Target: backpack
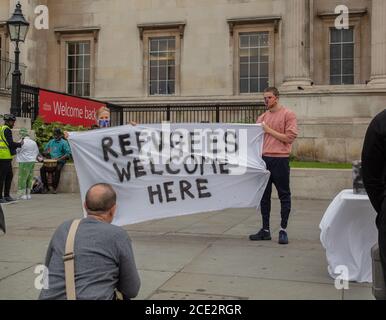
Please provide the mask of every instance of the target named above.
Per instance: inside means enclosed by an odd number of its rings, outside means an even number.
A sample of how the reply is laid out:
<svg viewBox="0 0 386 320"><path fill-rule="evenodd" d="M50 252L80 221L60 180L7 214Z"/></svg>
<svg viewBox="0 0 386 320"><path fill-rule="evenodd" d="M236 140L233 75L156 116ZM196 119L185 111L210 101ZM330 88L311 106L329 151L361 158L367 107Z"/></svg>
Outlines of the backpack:
<svg viewBox="0 0 386 320"><path fill-rule="evenodd" d="M31 190L31 194L41 194L43 192L44 188L44 184L42 182L40 177L34 177L33 180L32 188Z"/></svg>

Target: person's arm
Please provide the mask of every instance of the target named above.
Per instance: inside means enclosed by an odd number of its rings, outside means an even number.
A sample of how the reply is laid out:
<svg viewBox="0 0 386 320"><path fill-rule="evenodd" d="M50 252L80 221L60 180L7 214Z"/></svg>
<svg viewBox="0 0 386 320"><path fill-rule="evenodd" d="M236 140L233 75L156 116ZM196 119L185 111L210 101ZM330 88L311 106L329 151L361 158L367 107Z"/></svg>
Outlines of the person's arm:
<svg viewBox="0 0 386 320"><path fill-rule="evenodd" d="M384 181L384 170L386 158L385 141L386 136L382 132L382 124L379 117L376 117L370 124L365 137L362 153L362 173L365 189L374 208L377 213L381 212L381 208L384 197L385 186Z"/></svg>
<svg viewBox="0 0 386 320"><path fill-rule="evenodd" d="M40 154L39 148L36 142L34 141L33 151L33 155L36 160L37 162L38 160L38 158Z"/></svg>
<svg viewBox="0 0 386 320"><path fill-rule="evenodd" d="M6 141L8 145L10 150L14 150L14 152L17 148L21 148L22 144L23 143L14 142L13 140L12 131L10 129L6 128L4 131L4 135L6 139Z"/></svg>
<svg viewBox="0 0 386 320"><path fill-rule="evenodd" d="M62 142L62 149L63 155L56 160L61 161L65 161L69 159L71 155L71 150L69 144L66 140L63 139Z"/></svg>
<svg viewBox="0 0 386 320"><path fill-rule="evenodd" d="M259 124L260 124L264 121L265 113L261 115L257 118L256 123Z"/></svg>
<svg viewBox="0 0 386 320"><path fill-rule="evenodd" d="M45 145L43 152L43 156L45 156L49 155L50 152L51 140Z"/></svg>
<svg viewBox="0 0 386 320"><path fill-rule="evenodd" d="M295 114L291 113L287 116L285 123L285 133L283 134L278 132L271 128L264 122L262 122L262 126L265 132L271 135L276 139L284 143L291 144L293 143L297 136L298 135L297 122Z"/></svg>
<svg viewBox="0 0 386 320"><path fill-rule="evenodd" d="M50 261L52 257L53 250L52 245L52 238L51 240L48 247L45 260L45 265L48 269L50 262Z"/></svg>
<svg viewBox="0 0 386 320"><path fill-rule="evenodd" d="M71 149L68 141L66 140L64 140L65 144L64 142L64 150L66 159L70 159L71 155Z"/></svg>
<svg viewBox="0 0 386 320"><path fill-rule="evenodd" d="M124 299L128 299L133 298L137 296L139 291L141 282L136 266L133 252L131 242L126 232L124 230L124 234L120 237L118 242L119 250L119 276L118 289L122 294Z"/></svg>

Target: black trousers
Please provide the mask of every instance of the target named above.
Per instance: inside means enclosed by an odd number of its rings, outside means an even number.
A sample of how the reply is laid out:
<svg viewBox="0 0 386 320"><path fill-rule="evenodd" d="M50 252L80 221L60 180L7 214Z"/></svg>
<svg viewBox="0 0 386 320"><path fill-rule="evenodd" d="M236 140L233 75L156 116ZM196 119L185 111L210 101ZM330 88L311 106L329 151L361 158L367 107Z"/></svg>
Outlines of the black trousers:
<svg viewBox="0 0 386 320"><path fill-rule="evenodd" d="M52 187L56 190L58 186L60 181L61 171L63 168L65 163L61 162L58 162L56 168L55 167L55 171L52 172L53 178ZM40 170L41 176L42 181L46 189L47 188L48 190L48 180L47 176L48 172L46 167L44 166L42 166Z"/></svg>
<svg viewBox="0 0 386 320"><path fill-rule="evenodd" d="M3 190L4 192L4 197L9 197L10 193L11 185L13 177L12 164L12 160L0 160L0 197L3 197Z"/></svg>
<svg viewBox="0 0 386 320"><path fill-rule="evenodd" d="M291 209L290 175L289 158L285 158L267 157L263 156L263 160L265 161L268 171L270 171L271 175L261 201L260 205L263 223L263 228L269 231L270 227L271 198L272 189L272 183L276 187L280 201L281 205L281 227L286 230Z"/></svg>
<svg viewBox="0 0 386 320"><path fill-rule="evenodd" d="M385 283L386 285L386 198L385 198L382 204L381 212L377 215L376 222L376 223L378 230L378 243L380 252L380 256L381 260Z"/></svg>

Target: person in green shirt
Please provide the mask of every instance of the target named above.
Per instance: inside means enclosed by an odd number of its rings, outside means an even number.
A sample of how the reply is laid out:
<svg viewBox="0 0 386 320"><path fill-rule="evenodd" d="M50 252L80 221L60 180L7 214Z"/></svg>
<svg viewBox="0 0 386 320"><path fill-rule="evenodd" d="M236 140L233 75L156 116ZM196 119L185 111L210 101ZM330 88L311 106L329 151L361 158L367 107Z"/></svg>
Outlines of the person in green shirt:
<svg viewBox="0 0 386 320"><path fill-rule="evenodd" d="M44 185L44 193L50 191L48 180L47 176L48 172L52 172L52 181L53 193L56 194L60 179L61 172L66 162L71 156L71 150L69 145L67 141L63 137L62 131L58 127L54 131L54 138L49 141L45 147L43 154L46 157L50 159L57 160L56 166L53 171L50 171L47 166L43 165L40 170L41 176L42 181Z"/></svg>

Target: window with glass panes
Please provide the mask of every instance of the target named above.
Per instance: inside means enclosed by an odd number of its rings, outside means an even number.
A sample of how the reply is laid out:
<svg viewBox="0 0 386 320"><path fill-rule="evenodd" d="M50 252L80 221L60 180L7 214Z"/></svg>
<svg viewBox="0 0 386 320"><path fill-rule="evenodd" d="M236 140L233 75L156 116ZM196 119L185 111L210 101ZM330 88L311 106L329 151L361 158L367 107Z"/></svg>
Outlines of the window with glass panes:
<svg viewBox="0 0 386 320"><path fill-rule="evenodd" d="M90 41L82 41L78 42L67 42L67 62L66 66L67 84L67 93L79 96L90 96L90 77L91 73L90 68L91 64Z"/></svg>
<svg viewBox="0 0 386 320"><path fill-rule="evenodd" d="M269 71L269 32L255 32L251 33L239 33L239 89L240 93L248 93L263 92L268 87Z"/></svg>
<svg viewBox="0 0 386 320"><path fill-rule="evenodd" d="M170 95L175 94L175 72L176 44L175 37L159 37L155 38L149 38L149 90L150 95Z"/></svg>
<svg viewBox="0 0 386 320"><path fill-rule="evenodd" d="M335 28L331 28L330 31L330 84L335 85L354 84L354 28L345 29L339 30Z"/></svg>

